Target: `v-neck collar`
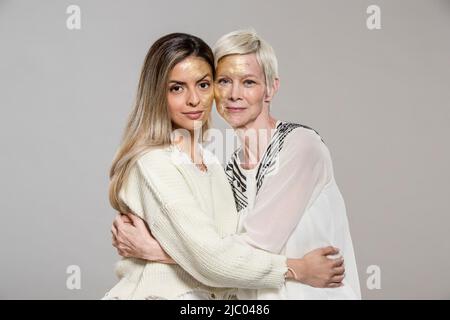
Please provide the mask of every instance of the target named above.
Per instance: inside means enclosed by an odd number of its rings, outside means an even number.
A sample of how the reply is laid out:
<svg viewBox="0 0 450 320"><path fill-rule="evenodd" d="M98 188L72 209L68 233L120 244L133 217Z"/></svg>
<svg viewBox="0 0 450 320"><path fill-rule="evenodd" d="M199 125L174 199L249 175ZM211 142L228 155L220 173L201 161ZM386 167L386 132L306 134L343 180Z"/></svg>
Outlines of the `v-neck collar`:
<svg viewBox="0 0 450 320"><path fill-rule="evenodd" d="M239 148L235 154L236 154L237 162L238 165L240 170L245 173L253 173L258 172L262 162L271 146L276 136L276 134L283 122L281 120L277 120L276 125L275 123L275 128L272 133L268 145L267 145L265 150L261 156L257 164L254 168L250 169L247 169L243 168L241 164L243 156L243 146L239 147Z"/></svg>

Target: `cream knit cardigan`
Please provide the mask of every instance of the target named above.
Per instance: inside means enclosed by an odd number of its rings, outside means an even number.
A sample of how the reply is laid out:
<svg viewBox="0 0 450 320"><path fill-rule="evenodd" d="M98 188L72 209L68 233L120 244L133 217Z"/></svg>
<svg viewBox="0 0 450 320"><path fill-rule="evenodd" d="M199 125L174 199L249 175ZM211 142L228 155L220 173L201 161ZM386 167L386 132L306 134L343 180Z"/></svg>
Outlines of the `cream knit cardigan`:
<svg viewBox="0 0 450 320"><path fill-rule="evenodd" d="M136 215L146 220L153 235L165 250L179 265L171 265L124 257L116 266L116 273L120 280L105 296L104 299L138 299L155 298L174 299L186 293L198 291L212 293L219 297L232 288L280 288L285 282L284 275L287 271L286 257L265 252L233 239L232 235L236 232L238 217L232 192L222 167L216 158L204 149L204 160L208 168L208 173L202 172L190 162L186 154L171 146L154 148L142 155L132 168L129 177L121 189L120 197Z"/></svg>

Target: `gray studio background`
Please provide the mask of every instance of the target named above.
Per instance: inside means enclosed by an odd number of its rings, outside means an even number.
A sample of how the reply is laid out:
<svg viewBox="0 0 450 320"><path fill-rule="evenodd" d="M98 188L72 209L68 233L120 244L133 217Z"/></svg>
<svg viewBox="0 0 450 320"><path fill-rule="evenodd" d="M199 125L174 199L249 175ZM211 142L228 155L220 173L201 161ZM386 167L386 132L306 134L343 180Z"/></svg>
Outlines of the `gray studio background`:
<svg viewBox="0 0 450 320"><path fill-rule="evenodd" d="M108 171L133 101L142 62L149 47L162 34L179 31L196 34L212 45L218 37L232 30L252 26L273 45L278 55L282 85L273 105L273 113L279 118L312 126L322 135L332 153L336 178L346 202L357 259L363 297L367 299L450 299L450 194L450 147L450 1L382 1L378 0L318 1L99 1L71 0L37 1L1 0L0 5L0 171L0 299L99 299L116 281L112 266L118 258L111 245L110 225L115 214L107 202ZM81 7L81 30L68 30L66 9L71 3ZM371 3L381 7L381 30L368 30L366 9ZM81 268L81 290L70 290L66 288L67 268L72 264ZM367 268L374 265L381 269L381 289L369 290ZM215 126L223 129L227 126L214 114Z"/></svg>

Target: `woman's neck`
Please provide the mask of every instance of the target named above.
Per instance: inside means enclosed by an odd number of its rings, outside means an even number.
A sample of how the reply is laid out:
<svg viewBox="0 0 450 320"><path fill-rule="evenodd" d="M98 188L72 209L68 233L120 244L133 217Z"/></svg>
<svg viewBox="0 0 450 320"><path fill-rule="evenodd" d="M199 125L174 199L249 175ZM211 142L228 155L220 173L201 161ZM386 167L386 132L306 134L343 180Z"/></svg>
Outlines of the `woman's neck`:
<svg viewBox="0 0 450 320"><path fill-rule="evenodd" d="M252 169L256 167L270 142L273 132L275 129L277 120L268 114L265 116L259 117L254 121L248 124L244 127L237 130L237 134L243 147L243 157L241 165L244 169Z"/></svg>
<svg viewBox="0 0 450 320"><path fill-rule="evenodd" d="M202 164L203 162L200 147L199 148L200 142L200 135L194 132L190 132L189 136L178 136L173 143L177 148L188 155L191 159L194 164Z"/></svg>

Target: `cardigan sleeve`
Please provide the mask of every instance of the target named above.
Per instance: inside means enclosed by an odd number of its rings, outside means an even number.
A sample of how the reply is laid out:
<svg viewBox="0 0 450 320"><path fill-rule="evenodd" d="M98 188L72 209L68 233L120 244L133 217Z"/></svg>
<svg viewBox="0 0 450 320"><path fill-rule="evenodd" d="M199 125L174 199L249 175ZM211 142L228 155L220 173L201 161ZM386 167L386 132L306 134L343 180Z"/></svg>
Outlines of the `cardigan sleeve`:
<svg viewBox="0 0 450 320"><path fill-rule="evenodd" d="M221 237L216 228L212 219L212 215L203 211L194 197L184 174L170 161L170 157L162 156L163 151L154 151L139 159L130 174L126 189L122 194L122 198L132 211L147 221L150 226L152 233L166 252L186 271L197 280L211 287L226 287L255 289L262 288L280 288L285 282L284 275L287 270L286 257L269 253L240 242L231 236Z"/></svg>

